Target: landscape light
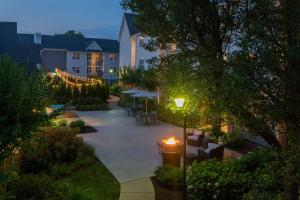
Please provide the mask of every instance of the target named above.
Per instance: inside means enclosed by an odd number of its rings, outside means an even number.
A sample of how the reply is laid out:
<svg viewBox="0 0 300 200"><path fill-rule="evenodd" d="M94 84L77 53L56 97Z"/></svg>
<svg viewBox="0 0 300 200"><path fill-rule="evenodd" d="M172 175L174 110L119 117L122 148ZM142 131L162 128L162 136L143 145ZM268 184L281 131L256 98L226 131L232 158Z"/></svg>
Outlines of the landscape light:
<svg viewBox="0 0 300 200"><path fill-rule="evenodd" d="M175 103L177 108L182 108L184 105L185 99L183 98L175 98Z"/></svg>

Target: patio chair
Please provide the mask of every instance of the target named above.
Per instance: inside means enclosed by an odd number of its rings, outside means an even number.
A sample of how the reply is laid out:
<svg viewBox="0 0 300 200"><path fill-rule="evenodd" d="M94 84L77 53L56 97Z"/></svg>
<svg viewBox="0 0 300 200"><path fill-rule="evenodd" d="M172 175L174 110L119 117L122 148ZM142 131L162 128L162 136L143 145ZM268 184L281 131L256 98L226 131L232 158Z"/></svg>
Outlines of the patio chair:
<svg viewBox="0 0 300 200"><path fill-rule="evenodd" d="M147 124L147 119L148 117L146 113L144 112L140 112L140 117L139 124L142 125L142 126Z"/></svg>
<svg viewBox="0 0 300 200"><path fill-rule="evenodd" d="M200 131L193 131L195 132L190 133L192 132L188 133L187 138L187 144L191 146L201 147L202 145L203 140L205 139L205 135Z"/></svg>
<svg viewBox="0 0 300 200"><path fill-rule="evenodd" d="M220 161L223 160L224 152L224 145L220 145L220 146L209 151L211 152L207 153L204 149L200 148L198 150L198 160L199 162L202 161L213 158L215 158Z"/></svg>
<svg viewBox="0 0 300 200"><path fill-rule="evenodd" d="M151 111L148 116L148 120L151 125L153 125L158 124L158 120L157 113L155 111Z"/></svg>

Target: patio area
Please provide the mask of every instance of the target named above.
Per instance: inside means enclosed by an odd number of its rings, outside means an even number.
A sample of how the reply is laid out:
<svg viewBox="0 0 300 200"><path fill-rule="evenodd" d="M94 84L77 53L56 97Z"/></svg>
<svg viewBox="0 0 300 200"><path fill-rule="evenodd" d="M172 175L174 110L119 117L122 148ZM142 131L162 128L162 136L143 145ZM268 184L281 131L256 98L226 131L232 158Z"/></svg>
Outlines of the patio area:
<svg viewBox="0 0 300 200"><path fill-rule="evenodd" d="M98 157L117 179L121 183L123 183L139 179L153 176L154 169L161 164L161 157L158 152L157 142L163 138L167 138L173 136L180 139L182 138L182 133L183 129L169 124L163 123L153 126L142 126L136 125L131 117L124 116L121 110L112 110L108 111L82 112L77 112L78 116L87 123L97 129L97 133L81 135L87 143L95 147L96 153ZM192 147L188 147L188 152L196 152L197 148Z"/></svg>

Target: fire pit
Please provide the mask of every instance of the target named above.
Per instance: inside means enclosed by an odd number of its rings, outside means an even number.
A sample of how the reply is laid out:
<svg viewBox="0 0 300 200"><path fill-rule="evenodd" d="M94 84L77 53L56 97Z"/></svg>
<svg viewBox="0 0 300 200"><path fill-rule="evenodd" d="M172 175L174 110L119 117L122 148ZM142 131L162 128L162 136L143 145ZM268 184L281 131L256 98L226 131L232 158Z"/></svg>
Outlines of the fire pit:
<svg viewBox="0 0 300 200"><path fill-rule="evenodd" d="M180 161L182 149L182 143L174 137L170 137L172 138L164 139L162 140L157 142L157 143L159 150L160 155L162 155L163 166L164 165L168 164L180 167Z"/></svg>

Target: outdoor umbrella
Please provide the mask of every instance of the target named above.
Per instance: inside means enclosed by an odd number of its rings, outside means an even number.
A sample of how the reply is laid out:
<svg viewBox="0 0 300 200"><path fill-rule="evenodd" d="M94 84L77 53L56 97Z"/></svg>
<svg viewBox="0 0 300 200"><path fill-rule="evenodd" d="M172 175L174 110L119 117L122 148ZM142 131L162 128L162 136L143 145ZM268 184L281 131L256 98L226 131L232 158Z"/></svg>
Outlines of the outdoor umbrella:
<svg viewBox="0 0 300 200"><path fill-rule="evenodd" d="M143 90L133 89L135 88L127 90L126 91L122 91L123 94L135 94L143 92ZM136 103L135 104L136 100L135 102L135 96L134 99L134 107Z"/></svg>
<svg viewBox="0 0 300 200"><path fill-rule="evenodd" d="M158 97L159 95L159 93L154 92L150 92L145 91L132 95L132 97L141 98L146 98L146 115L148 111L148 99L153 99L153 97Z"/></svg>
<svg viewBox="0 0 300 200"><path fill-rule="evenodd" d="M127 91L122 91L123 94L136 94L144 91L136 89L132 88L134 89L125 90Z"/></svg>

